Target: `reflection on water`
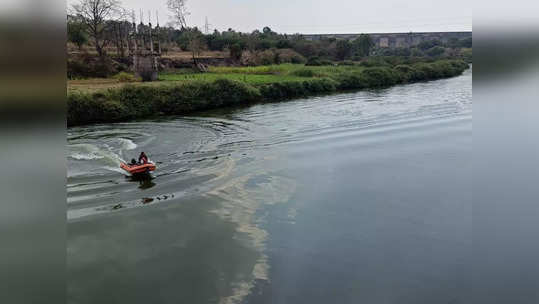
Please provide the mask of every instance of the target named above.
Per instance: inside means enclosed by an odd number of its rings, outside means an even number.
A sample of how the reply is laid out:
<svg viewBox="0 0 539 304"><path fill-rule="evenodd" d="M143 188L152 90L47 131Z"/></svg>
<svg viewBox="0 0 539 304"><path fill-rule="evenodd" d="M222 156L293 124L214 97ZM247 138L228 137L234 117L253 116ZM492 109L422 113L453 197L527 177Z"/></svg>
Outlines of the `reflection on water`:
<svg viewBox="0 0 539 304"><path fill-rule="evenodd" d="M138 182L139 184L139 189L144 190L149 189L157 185L153 182L154 178L151 174L139 174L134 176L128 177L134 182Z"/></svg>
<svg viewBox="0 0 539 304"><path fill-rule="evenodd" d="M68 298L71 303L356 303L407 303L458 302L462 268L467 244L468 213L468 154L471 144L471 71L460 77L381 90L318 97L281 103L256 105L248 108L215 110L193 117L173 117L159 120L70 128L68 132ZM158 164L158 169L145 179L125 177L118 164L142 151Z"/></svg>

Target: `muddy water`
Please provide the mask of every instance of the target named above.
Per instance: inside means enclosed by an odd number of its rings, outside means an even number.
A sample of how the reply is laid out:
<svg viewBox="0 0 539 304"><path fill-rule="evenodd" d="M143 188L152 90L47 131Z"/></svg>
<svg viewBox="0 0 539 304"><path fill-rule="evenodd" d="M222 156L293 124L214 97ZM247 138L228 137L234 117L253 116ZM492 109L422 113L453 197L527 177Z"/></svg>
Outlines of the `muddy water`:
<svg viewBox="0 0 539 304"><path fill-rule="evenodd" d="M202 113L194 117L169 117L157 120L80 127L68 129L68 298L70 303L454 303L461 302L464 274L470 243L471 220L469 174L472 131L472 70L459 77L380 90L342 94ZM158 167L151 178L140 179L127 176L118 168L121 161L137 157L143 150Z"/></svg>

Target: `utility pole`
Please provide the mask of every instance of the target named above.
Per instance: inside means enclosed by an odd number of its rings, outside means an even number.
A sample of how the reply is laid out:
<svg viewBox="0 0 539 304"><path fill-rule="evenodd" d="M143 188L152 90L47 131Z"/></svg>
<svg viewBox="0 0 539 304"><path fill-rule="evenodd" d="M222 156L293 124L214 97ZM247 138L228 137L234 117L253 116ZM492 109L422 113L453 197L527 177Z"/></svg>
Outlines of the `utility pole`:
<svg viewBox="0 0 539 304"><path fill-rule="evenodd" d="M158 53L161 54L161 43L160 45L161 36L159 22L159 14L157 10L156 11L156 22L157 20L156 33L157 41Z"/></svg>
<svg viewBox="0 0 539 304"><path fill-rule="evenodd" d="M210 26L211 26L208 21L208 17L206 15L205 22L204 31L206 35L208 35L210 31Z"/></svg>

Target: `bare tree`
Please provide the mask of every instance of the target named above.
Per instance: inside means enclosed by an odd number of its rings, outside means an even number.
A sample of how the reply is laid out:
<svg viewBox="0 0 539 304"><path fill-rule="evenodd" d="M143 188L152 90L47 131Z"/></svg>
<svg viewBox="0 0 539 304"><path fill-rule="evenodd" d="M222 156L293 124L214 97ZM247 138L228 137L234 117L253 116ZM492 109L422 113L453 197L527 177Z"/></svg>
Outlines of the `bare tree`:
<svg viewBox="0 0 539 304"><path fill-rule="evenodd" d="M167 4L168 8L172 15L171 16L173 20L173 24L183 30L187 27L186 18L190 13L187 11L186 4L187 0L167 0Z"/></svg>
<svg viewBox="0 0 539 304"><path fill-rule="evenodd" d="M99 56L101 57L105 55L105 47L110 41L106 34L106 33L111 31L110 27L114 26L114 23L109 21L121 18L123 10L121 7L121 2L118 0L79 0L79 3L73 5L72 8L76 15L80 17L85 24L89 35L92 39L95 45L96 50Z"/></svg>

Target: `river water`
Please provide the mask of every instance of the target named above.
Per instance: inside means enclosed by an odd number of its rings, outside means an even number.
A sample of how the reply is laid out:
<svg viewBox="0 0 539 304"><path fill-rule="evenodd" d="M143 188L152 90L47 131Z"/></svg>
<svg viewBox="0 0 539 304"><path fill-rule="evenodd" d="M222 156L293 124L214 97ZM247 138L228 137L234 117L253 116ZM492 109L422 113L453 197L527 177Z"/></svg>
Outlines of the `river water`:
<svg viewBox="0 0 539 304"><path fill-rule="evenodd" d="M471 212L472 70L459 77L380 90L349 93L200 113L195 116L68 128L67 183L68 203L68 303L462 303L465 299L466 269L469 265ZM134 179L123 174L119 167L120 161L137 157L143 150L158 167L151 179Z"/></svg>

